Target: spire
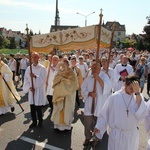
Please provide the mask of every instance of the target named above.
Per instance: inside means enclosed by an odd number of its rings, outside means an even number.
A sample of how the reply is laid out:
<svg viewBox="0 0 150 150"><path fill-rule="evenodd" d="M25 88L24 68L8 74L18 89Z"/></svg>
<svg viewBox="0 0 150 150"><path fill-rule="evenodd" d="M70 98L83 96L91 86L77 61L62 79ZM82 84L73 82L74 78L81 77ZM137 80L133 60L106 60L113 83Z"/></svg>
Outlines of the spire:
<svg viewBox="0 0 150 150"><path fill-rule="evenodd" d="M103 19L103 25L102 23L103 27L105 24Z"/></svg>
<svg viewBox="0 0 150 150"><path fill-rule="evenodd" d="M56 0L56 8L55 21L55 31L59 30L58 29L59 24L60 26L60 20L58 6L58 0Z"/></svg>

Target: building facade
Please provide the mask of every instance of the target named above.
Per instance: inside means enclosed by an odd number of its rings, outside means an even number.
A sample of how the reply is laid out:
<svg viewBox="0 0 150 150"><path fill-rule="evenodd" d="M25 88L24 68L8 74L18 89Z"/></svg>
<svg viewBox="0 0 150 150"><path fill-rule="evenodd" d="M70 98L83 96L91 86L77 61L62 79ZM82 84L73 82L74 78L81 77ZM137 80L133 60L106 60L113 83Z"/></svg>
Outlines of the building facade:
<svg viewBox="0 0 150 150"><path fill-rule="evenodd" d="M112 30L113 24L115 24L115 30L113 40L115 42L119 41L123 41L125 39L126 33L125 25L121 25L119 22L115 22L114 20L114 22L108 21L108 23L107 21L105 25L103 22L103 26L109 30Z"/></svg>

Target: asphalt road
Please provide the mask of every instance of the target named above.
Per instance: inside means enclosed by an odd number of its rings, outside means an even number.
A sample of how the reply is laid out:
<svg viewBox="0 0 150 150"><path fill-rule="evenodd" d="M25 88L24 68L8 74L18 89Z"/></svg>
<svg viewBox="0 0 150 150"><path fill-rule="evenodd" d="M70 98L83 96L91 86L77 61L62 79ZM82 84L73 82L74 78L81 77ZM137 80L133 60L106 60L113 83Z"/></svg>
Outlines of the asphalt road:
<svg viewBox="0 0 150 150"><path fill-rule="evenodd" d="M24 108L24 112L22 112L18 104L15 103L15 109L14 113L10 112L2 116L0 116L0 150L54 150L69 150L73 149L74 150L82 150L83 148L82 144L84 140L84 135L83 116L80 109L75 111L74 120L72 124L72 130L70 131L66 131L62 132L54 130L53 128L53 124L50 120L50 108L47 106L43 107L44 117L43 126L44 127L40 128L37 127L33 129L29 129L29 125L31 124L29 105L27 101L27 95L24 94L20 88L18 88L18 91L22 98L20 102L23 108ZM139 125L140 137L140 143L139 150L145 150L146 146L147 136L142 123ZM97 149L105 150L104 146L107 142L107 138L105 138L103 142L98 144L98 146L94 149L98 150ZM144 95L147 100L149 98L144 89L143 95Z"/></svg>

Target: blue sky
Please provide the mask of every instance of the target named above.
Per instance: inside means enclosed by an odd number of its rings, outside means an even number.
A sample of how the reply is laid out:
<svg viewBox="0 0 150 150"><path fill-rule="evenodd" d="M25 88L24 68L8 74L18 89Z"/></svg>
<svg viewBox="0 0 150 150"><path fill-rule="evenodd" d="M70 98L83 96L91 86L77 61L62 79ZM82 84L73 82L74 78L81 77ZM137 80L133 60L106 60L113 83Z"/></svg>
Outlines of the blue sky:
<svg viewBox="0 0 150 150"><path fill-rule="evenodd" d="M150 10L149 8L150 4L150 0L94 0L59 0L59 7L60 25L78 25L82 28L85 24L85 17L81 15L77 14L77 12L84 15L87 15L95 11L95 13L88 16L87 19L87 25L91 25L99 23L99 17L100 9L103 8L103 19L105 23L108 21L117 21L126 26L126 34L130 34L134 33L137 34L142 33L144 27L147 23L146 16L150 16ZM4 27L7 29L11 29L14 31L18 31L25 32L26 24L27 22L29 27L34 33L38 33L40 29L41 33L48 33L51 25L54 25L55 11L55 0L0 0L0 27Z"/></svg>

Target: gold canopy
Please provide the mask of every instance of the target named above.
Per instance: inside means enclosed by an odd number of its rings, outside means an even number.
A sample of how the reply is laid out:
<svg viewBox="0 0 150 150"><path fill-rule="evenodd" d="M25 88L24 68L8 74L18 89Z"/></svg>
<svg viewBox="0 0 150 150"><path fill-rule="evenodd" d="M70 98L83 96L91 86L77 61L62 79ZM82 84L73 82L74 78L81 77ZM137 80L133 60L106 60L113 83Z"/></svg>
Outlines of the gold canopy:
<svg viewBox="0 0 150 150"><path fill-rule="evenodd" d="M85 50L88 49L92 49L97 47L98 27L97 24L92 26L82 27L71 29L54 32L53 32L46 34L32 36L31 41L31 51L42 52L50 52L55 48L63 51L67 51L79 49ZM107 30L106 28L102 27L101 30L100 44L100 48L106 48L110 47L111 35L111 31Z"/></svg>

